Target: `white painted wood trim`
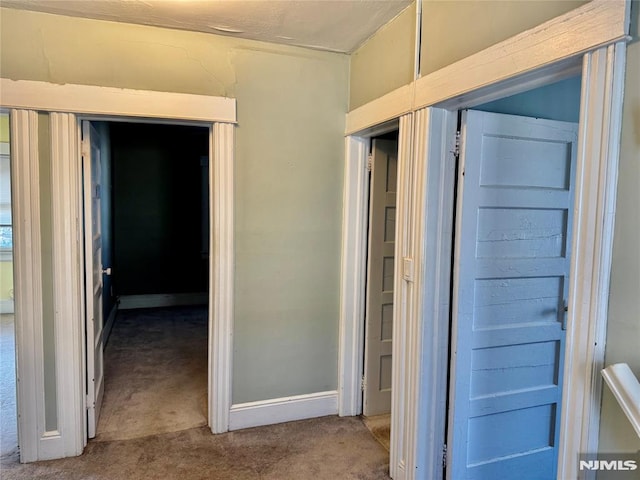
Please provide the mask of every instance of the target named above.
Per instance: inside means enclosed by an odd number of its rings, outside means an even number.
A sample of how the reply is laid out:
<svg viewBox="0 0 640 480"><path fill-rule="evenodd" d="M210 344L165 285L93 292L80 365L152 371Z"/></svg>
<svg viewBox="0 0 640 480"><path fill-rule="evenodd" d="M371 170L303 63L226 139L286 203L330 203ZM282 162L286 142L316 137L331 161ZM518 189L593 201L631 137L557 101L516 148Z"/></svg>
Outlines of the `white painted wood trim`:
<svg viewBox="0 0 640 480"><path fill-rule="evenodd" d="M626 363L618 363L610 366L602 370L602 375L639 438L640 438L640 383Z"/></svg>
<svg viewBox="0 0 640 480"><path fill-rule="evenodd" d="M204 293L189 293L167 294L128 295L123 295L119 297L119 310L147 308L155 308L177 306L200 305L207 305L209 296L205 291Z"/></svg>
<svg viewBox="0 0 640 480"><path fill-rule="evenodd" d="M415 168L413 152L414 124L414 114L407 114L400 118L398 145L398 178L396 200L395 260L392 371L392 398L390 456L390 476L395 479L404 478L406 472L411 472L409 465L412 456L413 444L412 434L418 426L412 423L415 409L411 408L415 385L411 382L413 369L418 356L414 342L413 306L411 300L415 283L404 279L404 258L412 259L412 228L411 219L414 172Z"/></svg>
<svg viewBox="0 0 640 480"><path fill-rule="evenodd" d="M369 139L350 136L345 139L346 154L344 176L342 238L341 287L340 306L339 347L338 412L340 416L353 416L362 413L362 392L360 385L363 373L365 295L367 260L366 261L369 184L369 173L367 169L367 161L369 145Z"/></svg>
<svg viewBox="0 0 640 480"><path fill-rule="evenodd" d="M38 460L40 439L44 432L44 390L42 326L43 322L42 301L42 281L39 170L38 141L38 117L36 111L12 110L10 114L11 130L11 161L13 210L14 272L16 351L18 373L17 392L18 430L20 445L20 460L24 463Z"/></svg>
<svg viewBox="0 0 640 480"><path fill-rule="evenodd" d="M414 88L414 84L412 83L395 90L385 95L349 112L346 117L346 135L352 135L371 127L399 117L407 113L412 111Z"/></svg>
<svg viewBox="0 0 640 480"><path fill-rule="evenodd" d="M81 455L86 439L84 353L83 330L84 311L83 306L83 290L81 270L83 263L82 248L83 244L81 208L80 171L78 156L80 138L78 122L74 114L62 113L50 113L51 157L51 187L53 266L53 286L57 411L60 445L53 448L44 455L49 458L56 458Z"/></svg>
<svg viewBox="0 0 640 480"><path fill-rule="evenodd" d="M238 404L231 407L229 430L234 430L293 421L337 414L338 410L338 394L336 390L316 393Z"/></svg>
<svg viewBox="0 0 640 480"><path fill-rule="evenodd" d="M77 114L100 115L186 120L212 122L236 122L236 100L231 98L179 93L174 93L69 84L57 84L26 80L14 80L0 78L0 104L5 107L24 108L46 111L73 112Z"/></svg>
<svg viewBox="0 0 640 480"><path fill-rule="evenodd" d="M499 83L487 85L476 90L470 91L463 95L437 103L438 107L454 110L469 108L547 85L572 77L579 76L582 71L582 60L580 55L563 61L544 66L534 71L519 75L515 75Z"/></svg>
<svg viewBox="0 0 640 480"><path fill-rule="evenodd" d="M603 45L611 44L626 38L629 19L629 4L623 0L593 0L587 4L526 31L421 78L416 83L414 109L429 106L481 89L488 85L500 83L538 69L543 66L560 62L597 48Z"/></svg>
<svg viewBox="0 0 640 480"><path fill-rule="evenodd" d="M451 109L466 108L517 93L579 73L580 69L579 55L627 38L630 3L623 0L594 0L565 14L420 78L349 112L346 117L346 135L353 135L368 128L409 112L436 105L445 106Z"/></svg>
<svg viewBox="0 0 640 480"><path fill-rule="evenodd" d="M413 368L417 394L414 401L417 407L415 424L424 426L415 430L415 453L409 464L416 478L438 480L443 479L442 458L442 447L445 441L447 389L449 320L451 293L450 289L456 159L454 155L457 112L432 107L416 112L415 156L416 170L414 206L411 221L414 226L414 256L416 276L415 309L416 336L423 341L416 347L421 354L415 359L417 366Z"/></svg>
<svg viewBox="0 0 640 480"><path fill-rule="evenodd" d="M584 60L580 125L576 179L576 190L570 282L562 408L558 478L578 478L576 457L579 453L597 452L602 384L599 373L604 364L608 300L613 239L624 78L625 44L619 43L585 55Z"/></svg>
<svg viewBox="0 0 640 480"><path fill-rule="evenodd" d="M82 325L83 299L81 277L83 258L80 218L81 203L79 126L73 114L51 113L52 188L54 269L56 281L56 372L59 430L44 432L44 381L42 289L38 141L38 109L53 109L90 115L96 118L131 116L189 121L208 121L220 119L235 123L235 100L157 92L145 92L71 85L59 86L41 83L0 79L0 105L20 104L31 110L11 109L12 149L12 187L14 191L14 257L16 301L16 337L18 353L18 394L21 461L26 462L80 454L86 441L84 362L84 335ZM209 399L210 425L215 433L227 431L230 406L233 305L233 179L234 129L232 123L214 123L211 128L211 159L210 196L212 218L210 240L216 256L212 257L210 279L210 364ZM50 96L51 104L41 103L42 98ZM165 106L148 106L159 102Z"/></svg>
<svg viewBox="0 0 640 480"><path fill-rule="evenodd" d="M229 123L217 123L212 126L210 133L210 166L209 172L210 194L210 273L209 282L210 286L209 311L210 318L209 345L209 425L213 433L220 433L228 431L231 405L232 372L234 301L234 158L235 153L234 140L234 125Z"/></svg>

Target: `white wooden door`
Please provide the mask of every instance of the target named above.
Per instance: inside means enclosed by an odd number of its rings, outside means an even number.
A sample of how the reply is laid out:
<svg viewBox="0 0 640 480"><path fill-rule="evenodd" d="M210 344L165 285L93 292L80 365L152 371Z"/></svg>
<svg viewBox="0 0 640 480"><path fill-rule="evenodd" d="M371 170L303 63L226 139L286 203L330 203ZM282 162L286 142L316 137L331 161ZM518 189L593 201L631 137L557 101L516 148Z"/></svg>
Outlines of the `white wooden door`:
<svg viewBox="0 0 640 480"><path fill-rule="evenodd" d="M552 480L556 478L565 338L564 327L571 253L571 233L577 133L577 124L466 110L463 114L454 279L451 379L447 474L450 479Z"/></svg>
<svg viewBox="0 0 640 480"><path fill-rule="evenodd" d="M390 413L391 409L391 389L394 267L396 189L397 179L397 140L374 139L372 151L371 184L370 194L367 298L365 333L366 331L363 413L368 416Z"/></svg>
<svg viewBox="0 0 640 480"><path fill-rule="evenodd" d="M86 313L87 401L87 429L89 438L95 437L104 388L103 349L103 284L101 222L101 187L100 182L101 174L100 143L99 134L88 121L82 121L82 146L83 168L84 200L85 271Z"/></svg>

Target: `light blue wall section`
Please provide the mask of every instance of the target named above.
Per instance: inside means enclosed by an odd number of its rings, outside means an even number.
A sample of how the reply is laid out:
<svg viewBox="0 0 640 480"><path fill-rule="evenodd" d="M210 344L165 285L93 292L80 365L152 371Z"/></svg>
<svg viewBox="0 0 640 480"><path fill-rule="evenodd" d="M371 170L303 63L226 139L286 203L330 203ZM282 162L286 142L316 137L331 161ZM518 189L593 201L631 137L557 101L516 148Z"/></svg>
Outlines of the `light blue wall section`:
<svg viewBox="0 0 640 480"><path fill-rule="evenodd" d="M578 122L580 110L581 77L577 76L532 90L474 107L475 110L540 118L572 122Z"/></svg>

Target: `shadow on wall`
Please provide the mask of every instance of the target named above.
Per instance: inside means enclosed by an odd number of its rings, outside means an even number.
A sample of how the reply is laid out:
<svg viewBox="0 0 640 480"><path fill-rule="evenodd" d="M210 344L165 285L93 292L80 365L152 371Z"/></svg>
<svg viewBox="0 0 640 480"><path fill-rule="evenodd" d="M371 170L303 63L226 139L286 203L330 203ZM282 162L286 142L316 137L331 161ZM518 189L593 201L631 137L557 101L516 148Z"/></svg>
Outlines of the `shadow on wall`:
<svg viewBox="0 0 640 480"><path fill-rule="evenodd" d="M204 127L151 124L114 123L110 124L110 139L113 174L114 291L116 295L166 294L204 292L208 291L208 253L203 250L203 231L208 236L208 226L201 220L208 217L204 211L208 204L207 165L201 165L201 157L208 157L209 129Z"/></svg>

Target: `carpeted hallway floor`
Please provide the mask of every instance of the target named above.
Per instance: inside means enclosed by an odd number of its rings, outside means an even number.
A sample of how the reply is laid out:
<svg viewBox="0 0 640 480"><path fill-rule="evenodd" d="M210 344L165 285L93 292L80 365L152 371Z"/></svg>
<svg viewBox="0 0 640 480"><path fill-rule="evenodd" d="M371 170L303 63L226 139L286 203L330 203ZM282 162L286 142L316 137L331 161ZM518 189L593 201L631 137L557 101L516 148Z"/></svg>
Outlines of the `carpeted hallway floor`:
<svg viewBox="0 0 640 480"><path fill-rule="evenodd" d="M119 311L105 350L105 392L97 430L96 441L123 440L178 431L207 425L207 339L208 331L207 306L129 310Z"/></svg>
<svg viewBox="0 0 640 480"><path fill-rule="evenodd" d="M6 480L22 479L107 480L138 480L142 479L189 480L375 480L388 479L388 452L375 440L359 418L324 417L309 420L243 430L215 436L205 427L129 440L98 442L90 442L83 456L24 465L14 463L2 465L1 479Z"/></svg>
<svg viewBox="0 0 640 480"><path fill-rule="evenodd" d="M243 430L214 436L206 426L207 321L205 308L183 308L124 311L119 313L105 353L105 395L96 439L90 441L82 456L58 460L21 465L15 456L3 458L0 467L0 479L110 480L171 479L244 480L321 480L348 479L369 480L388 479L388 454L359 418L327 417Z"/></svg>
<svg viewBox="0 0 640 480"><path fill-rule="evenodd" d="M0 314L0 458L5 459L5 457L15 457L18 451L16 397L15 347L15 327L13 314Z"/></svg>

